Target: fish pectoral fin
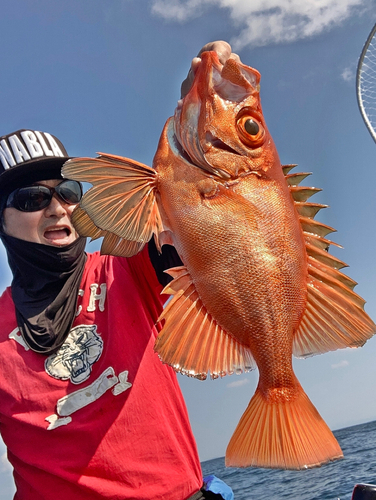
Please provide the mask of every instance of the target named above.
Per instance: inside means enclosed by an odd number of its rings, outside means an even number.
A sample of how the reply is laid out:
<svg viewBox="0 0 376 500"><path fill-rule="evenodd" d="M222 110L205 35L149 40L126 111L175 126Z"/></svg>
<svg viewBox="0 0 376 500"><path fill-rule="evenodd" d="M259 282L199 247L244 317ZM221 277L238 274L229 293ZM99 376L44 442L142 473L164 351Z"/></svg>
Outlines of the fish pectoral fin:
<svg viewBox="0 0 376 500"><path fill-rule="evenodd" d="M145 245L145 243L125 240L112 233L108 232L105 236L100 250L100 254L127 257L131 257L135 255L141 251Z"/></svg>
<svg viewBox="0 0 376 500"><path fill-rule="evenodd" d="M81 236L85 237L89 237L93 240L97 239L104 236L106 232L97 227L88 215L85 210L78 205L72 212L71 220L76 230Z"/></svg>
<svg viewBox="0 0 376 500"><path fill-rule="evenodd" d="M225 461L227 467L259 467L289 469L303 469L315 467L332 460L343 458L343 454L336 439L307 396L300 385L296 389L295 397L286 398L281 390L278 398L269 401L258 388L241 418L227 447Z"/></svg>
<svg viewBox="0 0 376 500"><path fill-rule="evenodd" d="M307 303L306 310L293 340L293 354L298 357L306 357L346 347L361 347L376 331L376 326L364 310L365 301L352 290L356 283L338 270L335 262L320 260L308 255L308 270Z"/></svg>
<svg viewBox="0 0 376 500"><path fill-rule="evenodd" d="M167 305L159 318L160 321L164 320L164 325L156 340L155 349L163 362L168 364L180 373L203 380L210 374L211 378L238 373L245 372L255 368L255 363L249 350L224 331L209 314L200 299L185 265L166 271L175 279L165 287L162 293L170 294L174 296Z"/></svg>
<svg viewBox="0 0 376 500"><path fill-rule="evenodd" d="M153 233L157 235L164 230L155 195L156 190L157 174L154 169L130 159L107 154L100 154L98 158L76 158L68 161L64 166L62 172L65 177L72 179L91 183L93 187L83 196L80 205L98 229L112 233L122 239L133 243L133 247L137 242L141 248L152 237ZM85 228L90 225L86 222ZM127 246L123 242L121 246Z"/></svg>
<svg viewBox="0 0 376 500"><path fill-rule="evenodd" d="M138 253L144 247L145 243L141 243L125 240L110 232L98 228L90 218L86 212L81 207L77 206L72 213L72 222L75 228L80 235L86 237L90 237L93 241L103 236L103 241L101 247L101 254L128 257L130 257Z"/></svg>

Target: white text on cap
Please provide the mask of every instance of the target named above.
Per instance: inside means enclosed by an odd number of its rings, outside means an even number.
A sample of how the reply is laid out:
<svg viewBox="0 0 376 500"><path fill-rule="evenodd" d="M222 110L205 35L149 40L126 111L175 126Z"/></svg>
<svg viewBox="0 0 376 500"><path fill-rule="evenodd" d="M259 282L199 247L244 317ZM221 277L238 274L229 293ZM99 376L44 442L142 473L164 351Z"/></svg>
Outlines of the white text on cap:
<svg viewBox="0 0 376 500"><path fill-rule="evenodd" d="M65 157L55 140L50 134L37 131L25 130L21 132L22 141L18 135L14 134L0 141L0 160L3 166L6 170L23 162L42 157Z"/></svg>

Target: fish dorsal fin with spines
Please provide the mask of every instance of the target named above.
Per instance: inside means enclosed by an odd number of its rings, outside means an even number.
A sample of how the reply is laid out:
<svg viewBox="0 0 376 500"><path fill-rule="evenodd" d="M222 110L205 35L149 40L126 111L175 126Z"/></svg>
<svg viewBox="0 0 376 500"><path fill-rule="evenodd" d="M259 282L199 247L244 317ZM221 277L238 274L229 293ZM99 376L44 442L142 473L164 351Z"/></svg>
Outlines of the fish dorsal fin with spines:
<svg viewBox="0 0 376 500"><path fill-rule="evenodd" d="M163 361L171 366L177 371L189 376L204 380L209 372L211 378L249 371L257 367L249 350L224 331L209 314L200 299L186 267L183 266L166 271L175 279L164 288L163 293L172 294L173 298L166 306L159 319L166 321L156 340L155 349Z"/></svg>
<svg viewBox="0 0 376 500"><path fill-rule="evenodd" d="M91 238L101 230L106 232L102 252L128 256L134 255L149 241L154 233L157 237L163 230L163 225L155 197L157 174L155 170L141 163L123 157L100 153L98 158L79 158L68 161L63 168L63 175L68 178L91 183L93 186L83 197L80 204L81 209L88 215L85 219L81 211L79 223Z"/></svg>
<svg viewBox="0 0 376 500"><path fill-rule="evenodd" d="M307 304L305 312L293 340L293 354L298 357L306 357L340 348L361 346L376 332L376 326L364 311L365 301L352 290L357 283L338 270L348 266L328 252L330 245L341 246L325 238L330 233L336 231L331 227L314 220L315 215L323 208L328 206L306 202L309 198L320 190L315 188L298 186L309 174L305 173L289 174L296 165L287 165L282 167L288 185L297 210L304 237L306 247L308 267L307 294Z"/></svg>

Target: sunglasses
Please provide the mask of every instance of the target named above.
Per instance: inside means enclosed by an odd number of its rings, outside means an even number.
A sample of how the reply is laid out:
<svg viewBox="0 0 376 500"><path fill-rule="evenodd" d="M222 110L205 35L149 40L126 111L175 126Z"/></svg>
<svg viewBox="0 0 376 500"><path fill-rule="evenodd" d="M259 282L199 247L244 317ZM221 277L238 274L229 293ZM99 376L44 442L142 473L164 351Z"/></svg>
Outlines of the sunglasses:
<svg viewBox="0 0 376 500"><path fill-rule="evenodd" d="M53 195L56 193L61 200L70 205L79 203L83 195L81 183L71 180L64 180L54 188L40 184L16 189L8 197L6 208L12 207L24 212L33 212L42 210L50 205Z"/></svg>

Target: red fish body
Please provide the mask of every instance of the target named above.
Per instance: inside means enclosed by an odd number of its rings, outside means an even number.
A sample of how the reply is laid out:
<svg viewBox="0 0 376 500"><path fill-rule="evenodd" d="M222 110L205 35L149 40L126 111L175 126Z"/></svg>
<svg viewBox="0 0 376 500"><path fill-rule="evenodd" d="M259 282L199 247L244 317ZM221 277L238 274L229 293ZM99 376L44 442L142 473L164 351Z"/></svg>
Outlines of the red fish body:
<svg viewBox="0 0 376 500"><path fill-rule="evenodd" d="M131 255L140 250L154 233L158 245L164 234L169 236L185 265L168 271L175 278L165 289L174 296L160 318L165 321L155 347L162 360L184 374L203 379L210 373L213 378L258 367L260 376L257 390L232 437L226 453L226 465L295 468L312 467L343 456L338 443L302 389L292 369L292 354L306 356L342 347L362 345L375 331L375 326L364 311L364 301L352 291L355 283L338 270L345 265L327 252L330 242L325 237L332 229L312 219L322 206L306 200L318 190L297 186L307 174L288 174L290 167L282 167L272 139L266 127L259 98L259 72L231 59L222 67L215 53L204 53L192 87L164 128L154 160L154 169L125 158L103 155L96 159L77 159L69 162L64 169L64 176L90 182L95 186L83 199L74 219L81 233L95 237L104 236L105 253Z"/></svg>

